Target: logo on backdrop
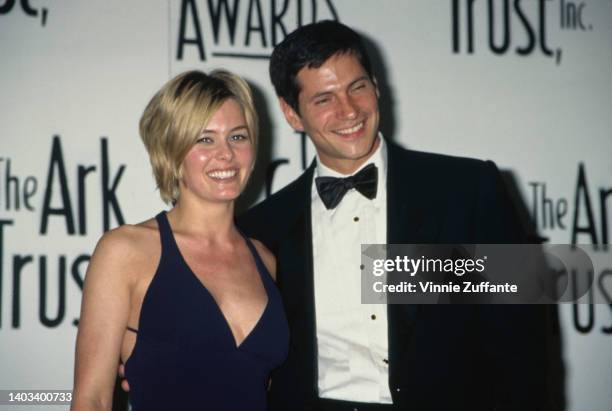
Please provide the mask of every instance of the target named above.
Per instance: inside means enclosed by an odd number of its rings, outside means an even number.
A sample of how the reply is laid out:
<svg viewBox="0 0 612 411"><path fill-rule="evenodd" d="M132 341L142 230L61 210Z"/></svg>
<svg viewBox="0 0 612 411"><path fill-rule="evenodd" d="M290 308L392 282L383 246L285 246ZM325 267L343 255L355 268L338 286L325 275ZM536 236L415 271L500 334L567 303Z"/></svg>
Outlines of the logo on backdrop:
<svg viewBox="0 0 612 411"><path fill-rule="evenodd" d="M538 55L554 59L557 65L561 63L563 52L562 47L550 45L551 29L558 29L563 32L588 32L594 29L588 18L586 1L564 0L539 0L535 1L507 0L451 0L451 42L452 52L456 54L471 54L488 52L498 55L510 55L525 56Z"/></svg>
<svg viewBox="0 0 612 411"><path fill-rule="evenodd" d="M238 0L181 0L180 7L175 56L176 60L183 60L187 54L204 62L211 57L254 59L268 59L272 48L281 42L285 36L296 28L306 24L325 19L338 20L338 15L332 0L287 0L281 1L271 0L267 1L255 0L242 1Z"/></svg>
<svg viewBox="0 0 612 411"><path fill-rule="evenodd" d="M534 224L538 231L553 231L560 230L569 233L568 244L589 244L600 245L603 250L607 249L609 242L610 228L609 224L610 218L608 212L612 210L612 187L590 187L585 163L578 163L576 178L573 198L569 199L564 197L558 196L548 188L546 182L538 181L532 181L528 183L530 190L530 213ZM578 332L587 334L594 330L596 322L594 304L577 304L573 303L573 325ZM612 312L612 301L608 290L612 279L612 269L608 268L597 272L586 273L593 277L603 295L607 296ZM601 326L601 332L612 336L612 324ZM592 299L592 289L589 297ZM576 283L571 286L576 287Z"/></svg>
<svg viewBox="0 0 612 411"><path fill-rule="evenodd" d="M16 0L5 0L3 4L0 7L0 16L5 15L10 13L15 14L20 13L30 18L36 19L39 18L42 26L46 25L48 14L48 9L44 7L39 9L34 7L30 4L30 0L19 0L19 2Z"/></svg>
<svg viewBox="0 0 612 411"><path fill-rule="evenodd" d="M14 219L6 218L7 213L21 213L31 215L38 223L38 230L31 235L44 237L55 229L68 236L84 236L88 234L88 223L98 216L89 215L86 211L99 208L87 203L90 198L99 198L103 231L110 230L113 220L118 225L125 223L116 193L126 166L111 167L107 137L100 139L100 159L95 163L69 165L64 159L61 137L53 136L47 173L43 180L31 175L23 175L14 171L22 166L9 157L0 157L0 209L3 215L0 219L0 330L2 326L3 309L9 309L10 326L17 329L21 327L22 283L26 276L28 281L38 273L39 320L45 327L58 327L66 318L67 275L82 291L85 272L90 258L89 253L70 257L66 254L52 255L41 253L31 253L23 254L11 252L11 234L21 229ZM12 278L12 289L2 292L9 274ZM93 196L94 190L98 190L99 196ZM73 319L73 324L78 325L78 319ZM76 191L71 191L71 187L76 187ZM2 299L8 295L8 301Z"/></svg>

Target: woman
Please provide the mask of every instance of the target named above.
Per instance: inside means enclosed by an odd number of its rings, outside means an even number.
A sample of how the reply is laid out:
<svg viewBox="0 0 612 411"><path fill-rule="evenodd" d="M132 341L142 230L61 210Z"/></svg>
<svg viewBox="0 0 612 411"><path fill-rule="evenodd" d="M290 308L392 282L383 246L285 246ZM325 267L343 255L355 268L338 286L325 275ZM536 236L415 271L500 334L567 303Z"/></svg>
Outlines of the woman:
<svg viewBox="0 0 612 411"><path fill-rule="evenodd" d="M273 283L275 258L261 243L244 237L233 223L234 202L244 188L253 168L257 141L257 119L249 88L243 80L225 71L214 71L209 75L192 70L170 80L150 101L140 121L140 133L148 152L162 200L174 204L172 209L138 225L126 225L106 233L98 243L86 275L76 353L75 386L72 410L110 410L118 362L123 360L130 385L130 401L134 410L265 410L266 389L270 371L284 360L288 347L288 330L279 295Z"/></svg>

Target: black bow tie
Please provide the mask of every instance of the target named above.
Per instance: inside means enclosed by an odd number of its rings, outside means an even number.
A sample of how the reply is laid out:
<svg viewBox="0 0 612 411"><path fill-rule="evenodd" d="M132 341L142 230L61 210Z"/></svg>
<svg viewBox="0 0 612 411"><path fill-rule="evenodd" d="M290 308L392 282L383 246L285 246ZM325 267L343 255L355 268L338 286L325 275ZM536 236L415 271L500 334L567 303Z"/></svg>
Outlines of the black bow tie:
<svg viewBox="0 0 612 411"><path fill-rule="evenodd" d="M325 177L317 177L315 181L318 193L326 208L331 209L335 208L340 202L348 190L354 188L367 198L372 199L376 197L377 185L377 168L374 164L370 164L354 175L345 178Z"/></svg>

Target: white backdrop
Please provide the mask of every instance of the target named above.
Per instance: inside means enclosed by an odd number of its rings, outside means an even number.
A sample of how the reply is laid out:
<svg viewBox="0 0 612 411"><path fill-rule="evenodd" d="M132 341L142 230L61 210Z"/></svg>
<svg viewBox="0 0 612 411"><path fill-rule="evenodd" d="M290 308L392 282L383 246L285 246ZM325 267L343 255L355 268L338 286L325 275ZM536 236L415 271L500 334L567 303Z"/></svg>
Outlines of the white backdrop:
<svg viewBox="0 0 612 411"><path fill-rule="evenodd" d="M146 154L138 136L137 123L147 101L168 78L187 69L227 68L245 77L255 88L261 102L268 148L264 148L259 174L251 189L255 198L264 198L263 177L270 162L285 159L268 183L274 192L301 173L304 156L309 162L314 152L283 120L266 73L271 46L299 24L334 17L362 32L371 44L381 83L384 129L387 137L409 148L494 160L510 178L541 235L554 243L608 243L612 232L612 161L612 1L608 0L410 0L361 1L349 0L173 0L91 1L5 0L0 5L0 371L0 389L71 389L74 345L83 278L90 253L102 232L123 222L136 223L156 214L163 205L157 194ZM561 342L567 410L612 411L612 390L608 389L612 366L612 309L607 305L573 307L569 304L560 308ZM578 180L581 164L584 180Z"/></svg>

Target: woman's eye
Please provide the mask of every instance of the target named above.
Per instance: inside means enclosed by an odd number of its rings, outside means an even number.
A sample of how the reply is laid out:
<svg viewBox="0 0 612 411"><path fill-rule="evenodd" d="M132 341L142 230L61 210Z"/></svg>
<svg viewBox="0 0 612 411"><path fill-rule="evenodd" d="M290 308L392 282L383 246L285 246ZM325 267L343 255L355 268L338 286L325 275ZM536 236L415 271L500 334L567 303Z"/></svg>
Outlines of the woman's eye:
<svg viewBox="0 0 612 411"><path fill-rule="evenodd" d="M247 136L243 134L238 134L230 136L230 140L233 141L241 141L248 140L248 136Z"/></svg>
<svg viewBox="0 0 612 411"><path fill-rule="evenodd" d="M212 138L204 136L197 140L198 143L210 144L214 142Z"/></svg>

